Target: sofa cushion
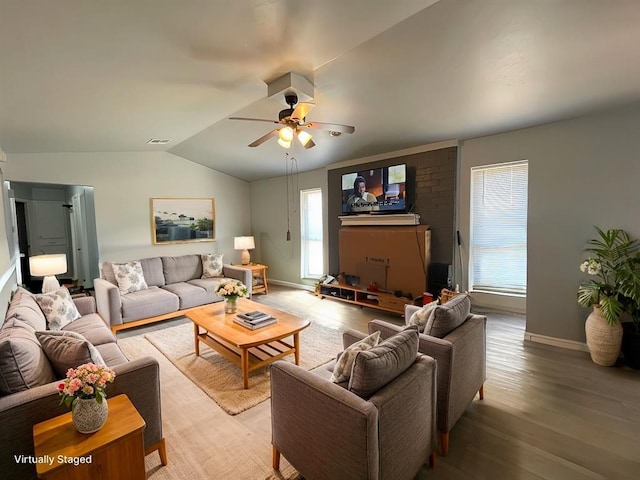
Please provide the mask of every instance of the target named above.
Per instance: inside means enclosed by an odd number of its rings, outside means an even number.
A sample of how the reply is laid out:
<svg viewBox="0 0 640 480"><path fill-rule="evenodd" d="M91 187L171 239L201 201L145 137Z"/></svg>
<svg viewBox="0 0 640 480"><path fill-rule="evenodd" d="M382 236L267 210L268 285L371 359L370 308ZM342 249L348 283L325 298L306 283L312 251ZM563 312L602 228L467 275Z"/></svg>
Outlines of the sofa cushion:
<svg viewBox="0 0 640 480"><path fill-rule="evenodd" d="M106 365L102 357L96 348L81 335L72 331L37 331L35 334L55 372L59 378L65 377L66 373L69 368L74 368L86 363L93 363L97 365Z"/></svg>
<svg viewBox="0 0 640 480"><path fill-rule="evenodd" d="M435 313L435 309L438 305L440 303L436 300L429 303L425 305L421 308L415 311L411 316L409 320L408 325L416 325L420 333L424 332L425 326L432 318Z"/></svg>
<svg viewBox="0 0 640 480"><path fill-rule="evenodd" d="M207 292L207 290L201 287L185 282L176 283L165 285L162 289L166 290L178 296L179 298L179 308L183 309L201 305L208 303L212 300L213 294Z"/></svg>
<svg viewBox="0 0 640 480"><path fill-rule="evenodd" d="M223 272L223 254L201 254L202 268L202 274L201 278L205 279L210 278L221 277Z"/></svg>
<svg viewBox="0 0 640 480"><path fill-rule="evenodd" d="M436 307L435 311L426 325L424 331L425 334L440 338L444 338L445 336L465 322L470 312L471 302L471 297L467 294L460 294L443 304Z"/></svg>
<svg viewBox="0 0 640 480"><path fill-rule="evenodd" d="M416 325L410 326L368 350L358 352L355 358L348 389L360 397L367 399L409 368L415 361L418 352L419 338L418 329Z"/></svg>
<svg viewBox="0 0 640 480"><path fill-rule="evenodd" d="M5 317L7 320L13 317L19 318L20 320L29 324L35 330L45 330L47 325L45 316L33 295L22 287L18 287L16 291L14 292Z"/></svg>
<svg viewBox="0 0 640 480"><path fill-rule="evenodd" d="M112 266L120 293L124 295L138 291L147 289L148 287L144 277L141 263L138 261L129 261L131 262L117 263L112 263Z"/></svg>
<svg viewBox="0 0 640 480"><path fill-rule="evenodd" d="M148 286L156 286L160 287L165 285L165 278L164 278L162 261L160 257L152 257L139 260L142 268L145 281Z"/></svg>
<svg viewBox="0 0 640 480"><path fill-rule="evenodd" d="M380 332L378 330L372 334L359 341L352 344L343 351L337 360L330 380L334 383L339 383L347 381L350 377L355 357L359 352L370 349L379 343L380 336Z"/></svg>
<svg viewBox="0 0 640 480"><path fill-rule="evenodd" d="M163 289L156 287L151 287L147 289L134 292L121 297L123 322L126 322L155 316L175 311L179 309L179 299L177 295Z"/></svg>
<svg viewBox="0 0 640 480"><path fill-rule="evenodd" d="M105 344L96 346L96 348L100 353L103 359L107 365L111 368L119 364L127 363L129 361L125 355L122 351L117 343L109 343Z"/></svg>
<svg viewBox="0 0 640 480"><path fill-rule="evenodd" d="M80 314L67 289L63 287L59 289L48 293L33 295L36 301L45 315L49 330L59 330L68 324L80 318Z"/></svg>
<svg viewBox="0 0 640 480"><path fill-rule="evenodd" d="M172 283L185 282L192 279L202 277L202 260L200 260L200 255L193 254L195 255L182 255L178 257L162 257L162 271L164 274L164 279L167 285Z"/></svg>
<svg viewBox="0 0 640 480"><path fill-rule="evenodd" d="M92 344L95 346L107 343L112 343L116 342L116 338L113 334L100 315L93 313L84 316L61 329L64 331L72 331L78 333L87 339Z"/></svg>
<svg viewBox="0 0 640 480"><path fill-rule="evenodd" d="M53 382L57 379L50 363L35 335L35 330L28 325L10 318L0 331L0 394L5 395Z"/></svg>
<svg viewBox="0 0 640 480"><path fill-rule="evenodd" d="M208 292L215 295L215 299L221 299L223 298L215 294L215 291L221 282L226 280L228 281L235 280L230 278L220 277L215 278L209 278L193 279L188 281L187 283L203 288Z"/></svg>

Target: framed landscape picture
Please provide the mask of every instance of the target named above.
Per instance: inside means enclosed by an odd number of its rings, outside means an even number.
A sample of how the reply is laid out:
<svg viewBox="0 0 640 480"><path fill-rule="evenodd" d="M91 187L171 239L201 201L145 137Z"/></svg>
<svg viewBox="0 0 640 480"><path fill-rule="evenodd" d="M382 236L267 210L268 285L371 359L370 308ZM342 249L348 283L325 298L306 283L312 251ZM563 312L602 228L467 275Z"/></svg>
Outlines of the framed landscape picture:
<svg viewBox="0 0 640 480"><path fill-rule="evenodd" d="M213 198L151 198L151 213L153 244L166 244L215 241L215 207Z"/></svg>

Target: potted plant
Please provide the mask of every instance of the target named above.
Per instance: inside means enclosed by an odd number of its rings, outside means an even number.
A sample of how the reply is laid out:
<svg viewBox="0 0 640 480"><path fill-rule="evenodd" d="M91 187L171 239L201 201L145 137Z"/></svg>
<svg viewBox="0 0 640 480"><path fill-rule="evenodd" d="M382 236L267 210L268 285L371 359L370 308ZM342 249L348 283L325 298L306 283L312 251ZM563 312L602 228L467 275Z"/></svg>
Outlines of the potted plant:
<svg viewBox="0 0 640 480"><path fill-rule="evenodd" d="M628 233L620 229L611 229L604 231L596 227L599 237L588 241L585 250L589 257L579 266L581 270L596 278L580 283L578 290L578 303L585 307L593 307L592 313L588 316L585 326L587 344L593 361L599 365L608 366L615 364L621 348L623 330L620 321L621 314L628 310L634 297L640 299L640 290L635 269L636 259L640 245L636 239L632 239Z"/></svg>
<svg viewBox="0 0 640 480"><path fill-rule="evenodd" d="M623 331L622 350L625 362L629 367L636 369L640 369L640 254L638 254L628 264L624 272L624 276L622 293L625 312L629 315L631 322L622 322Z"/></svg>

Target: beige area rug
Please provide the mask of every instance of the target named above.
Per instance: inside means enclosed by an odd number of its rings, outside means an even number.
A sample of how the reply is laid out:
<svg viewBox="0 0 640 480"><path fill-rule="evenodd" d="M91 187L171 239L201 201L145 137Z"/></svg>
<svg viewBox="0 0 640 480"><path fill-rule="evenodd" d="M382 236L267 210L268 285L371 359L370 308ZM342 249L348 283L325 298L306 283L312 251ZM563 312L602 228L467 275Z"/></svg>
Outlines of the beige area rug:
<svg viewBox="0 0 640 480"><path fill-rule="evenodd" d="M235 415L254 406L270 397L270 378L268 366L249 373L249 389L243 389L241 371L238 367L204 344L200 342L200 356L196 356L194 350L193 325L190 323L149 333L144 336L182 372L208 395L224 410L231 415ZM339 331L322 326L313 322L309 327L300 333L301 352L300 357L300 366L306 369L312 369L335 358L336 354L342 350L342 337ZM293 355L284 358L285 361L294 362Z"/></svg>

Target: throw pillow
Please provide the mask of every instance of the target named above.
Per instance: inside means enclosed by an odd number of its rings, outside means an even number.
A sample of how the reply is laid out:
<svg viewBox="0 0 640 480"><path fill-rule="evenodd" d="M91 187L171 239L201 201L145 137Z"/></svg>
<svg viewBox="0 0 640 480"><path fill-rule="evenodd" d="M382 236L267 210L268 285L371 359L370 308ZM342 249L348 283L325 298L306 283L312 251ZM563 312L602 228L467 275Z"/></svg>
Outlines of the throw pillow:
<svg viewBox="0 0 640 480"><path fill-rule="evenodd" d="M438 305L440 303L436 300L429 303L425 305L420 309L413 313L409 320L408 325L416 325L421 334L424 330L426 325L435 313L435 309Z"/></svg>
<svg viewBox="0 0 640 480"><path fill-rule="evenodd" d="M460 294L441 305L437 306L433 314L425 326L424 333L435 337L442 338L461 325L465 322L470 312L471 302L471 297L467 294Z"/></svg>
<svg viewBox="0 0 640 480"><path fill-rule="evenodd" d="M141 264L139 261L130 261L123 263L112 263L112 266L118 286L119 290L123 295L137 291L149 289L145 281Z"/></svg>
<svg viewBox="0 0 640 480"><path fill-rule="evenodd" d="M201 278L213 278L222 276L223 270L223 254L201 254L202 268L203 272Z"/></svg>
<svg viewBox="0 0 640 480"><path fill-rule="evenodd" d="M379 343L380 336L380 332L378 331L351 345L344 350L338 359L335 366L330 380L334 383L340 383L349 380L355 357L360 352L370 349Z"/></svg>
<svg viewBox="0 0 640 480"><path fill-rule="evenodd" d="M74 303L68 290L64 287L59 289L45 294L38 294L34 296L36 301L40 307L46 318L49 330L58 330L81 317Z"/></svg>
<svg viewBox="0 0 640 480"><path fill-rule="evenodd" d="M355 358L348 389L360 397L367 399L408 369L415 361L418 351L419 340L417 326L410 326L368 350L359 352Z"/></svg>
<svg viewBox="0 0 640 480"><path fill-rule="evenodd" d="M7 395L50 383L56 380L54 371L36 337L35 332L30 326L15 319L6 320L0 333L0 394Z"/></svg>
<svg viewBox="0 0 640 480"><path fill-rule="evenodd" d="M83 336L78 333L70 331L37 331L35 334L52 366L54 370L59 377L64 377L69 368L75 368L80 365L87 363L93 363L97 365L107 366L98 350Z"/></svg>

